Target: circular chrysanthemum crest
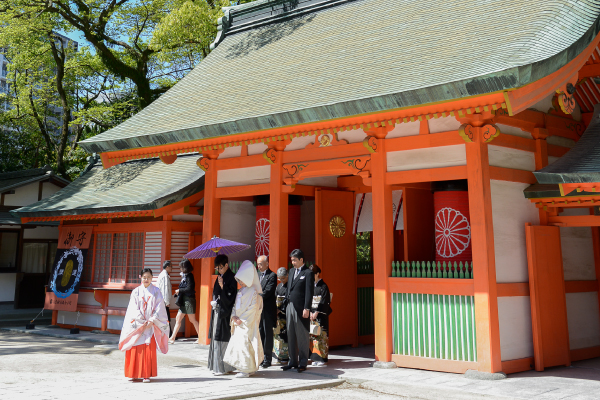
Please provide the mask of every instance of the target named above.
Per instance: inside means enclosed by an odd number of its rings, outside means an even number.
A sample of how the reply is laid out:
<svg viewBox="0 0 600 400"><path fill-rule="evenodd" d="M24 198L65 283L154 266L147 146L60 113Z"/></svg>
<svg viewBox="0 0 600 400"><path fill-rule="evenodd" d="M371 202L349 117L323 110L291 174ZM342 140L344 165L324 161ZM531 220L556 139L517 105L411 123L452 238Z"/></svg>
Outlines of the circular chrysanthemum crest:
<svg viewBox="0 0 600 400"><path fill-rule="evenodd" d="M269 255L270 233L270 221L266 218L262 218L256 221L255 242L255 248L257 256L264 255Z"/></svg>
<svg viewBox="0 0 600 400"><path fill-rule="evenodd" d="M470 243L470 224L466 217L459 211L449 207L445 207L438 211L435 222L436 226L435 232L436 234L436 251L438 255L445 258L449 258L457 256L467 249Z"/></svg>

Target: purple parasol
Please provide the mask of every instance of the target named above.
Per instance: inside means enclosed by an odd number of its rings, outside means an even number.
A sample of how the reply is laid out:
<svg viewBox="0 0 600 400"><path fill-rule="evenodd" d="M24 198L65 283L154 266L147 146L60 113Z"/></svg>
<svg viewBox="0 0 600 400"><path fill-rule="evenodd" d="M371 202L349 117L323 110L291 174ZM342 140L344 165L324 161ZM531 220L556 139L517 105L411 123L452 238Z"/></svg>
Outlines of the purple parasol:
<svg viewBox="0 0 600 400"><path fill-rule="evenodd" d="M231 254L248 249L252 246L245 244L239 243L213 236L213 238L199 246L185 255L184 258L189 259L196 259L216 257L217 255L224 254Z"/></svg>

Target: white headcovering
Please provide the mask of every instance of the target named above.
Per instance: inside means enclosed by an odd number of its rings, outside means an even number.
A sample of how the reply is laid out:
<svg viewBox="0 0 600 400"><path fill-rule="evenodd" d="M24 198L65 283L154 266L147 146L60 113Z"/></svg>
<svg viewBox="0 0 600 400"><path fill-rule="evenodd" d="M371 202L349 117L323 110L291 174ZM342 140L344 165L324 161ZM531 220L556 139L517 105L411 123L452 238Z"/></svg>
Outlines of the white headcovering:
<svg viewBox="0 0 600 400"><path fill-rule="evenodd" d="M235 276L236 279L241 281L248 287L253 287L257 293L261 294L262 290L258 274L252 262L246 259L241 265L238 271Z"/></svg>

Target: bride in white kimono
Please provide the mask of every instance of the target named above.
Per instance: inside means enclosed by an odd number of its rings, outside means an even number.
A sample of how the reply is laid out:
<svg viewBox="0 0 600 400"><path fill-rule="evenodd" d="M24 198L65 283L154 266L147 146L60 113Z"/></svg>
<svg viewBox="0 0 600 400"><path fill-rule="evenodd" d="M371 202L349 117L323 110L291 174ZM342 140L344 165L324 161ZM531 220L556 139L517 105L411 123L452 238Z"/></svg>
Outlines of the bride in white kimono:
<svg viewBox="0 0 600 400"><path fill-rule="evenodd" d="M223 361L240 371L235 377L248 377L257 371L264 358L264 353L259 331L259 326L263 305L261 294L262 290L257 272L254 266L250 261L246 260L242 264L235 277L241 287L237 294L231 317L231 323L232 335L226 350Z"/></svg>
<svg viewBox="0 0 600 400"><path fill-rule="evenodd" d="M157 376L157 366L156 347L165 355L168 350L168 342L169 326L163 297L159 289L152 284L152 269L144 268L140 277L142 284L132 291L129 303L124 320L119 343L119 349L126 352L125 363L125 376L131 380L142 379L146 382L150 382L150 378Z"/></svg>

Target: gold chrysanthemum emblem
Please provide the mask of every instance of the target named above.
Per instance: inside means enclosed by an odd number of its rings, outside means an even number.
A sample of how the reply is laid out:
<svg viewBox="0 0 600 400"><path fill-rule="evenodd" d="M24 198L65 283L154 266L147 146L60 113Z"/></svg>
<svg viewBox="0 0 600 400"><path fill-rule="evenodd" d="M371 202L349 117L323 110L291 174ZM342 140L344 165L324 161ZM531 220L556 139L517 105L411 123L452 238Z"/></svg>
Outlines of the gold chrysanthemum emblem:
<svg viewBox="0 0 600 400"><path fill-rule="evenodd" d="M329 225L331 234L335 237L337 238L341 238L345 234L346 230L346 224L344 220L341 216L333 216L330 220Z"/></svg>

